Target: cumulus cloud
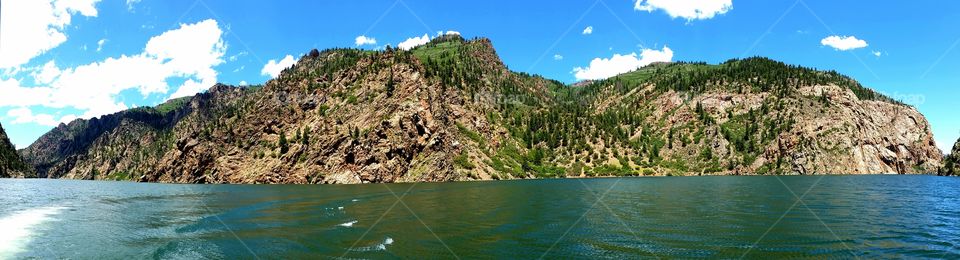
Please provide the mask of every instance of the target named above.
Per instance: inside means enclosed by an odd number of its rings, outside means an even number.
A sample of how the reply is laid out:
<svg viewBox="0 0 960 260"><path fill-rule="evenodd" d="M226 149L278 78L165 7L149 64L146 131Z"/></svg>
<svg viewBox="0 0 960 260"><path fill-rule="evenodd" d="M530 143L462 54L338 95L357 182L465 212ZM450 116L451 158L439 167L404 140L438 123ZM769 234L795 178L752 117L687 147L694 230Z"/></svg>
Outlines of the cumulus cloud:
<svg viewBox="0 0 960 260"><path fill-rule="evenodd" d="M882 55L882 52L878 51L873 51L871 52L874 56L879 57L883 56Z"/></svg>
<svg viewBox="0 0 960 260"><path fill-rule="evenodd" d="M429 35L425 34L423 36L419 37L408 38L408 39L398 44L398 47L403 50L409 50L417 46L419 46L427 43L431 40L430 39Z"/></svg>
<svg viewBox="0 0 960 260"><path fill-rule="evenodd" d="M170 79L182 79L186 82L179 87L170 98L194 94L215 84L217 80L217 73L213 68L223 62L226 45L221 38L222 32L215 20L206 20L193 24L181 24L179 28L165 32L149 39L143 52L135 55L122 55L118 57L111 57L101 61L70 68L59 69L52 61L47 63L35 77L35 82L40 86L24 86L20 80L10 78L0 81L0 107L21 107L40 106L54 108L72 107L83 112L82 118L89 118L115 112L129 108L124 104L116 99L120 92L133 89L144 95L168 93L171 87L166 82Z"/></svg>
<svg viewBox="0 0 960 260"><path fill-rule="evenodd" d="M45 114L33 114L30 109L23 107L8 110L7 116L14 119L12 122L16 124L29 123L34 123L45 126L57 126L60 122L67 123L71 121L77 117L73 115L68 115L61 117L58 121L53 115Z"/></svg>
<svg viewBox="0 0 960 260"><path fill-rule="evenodd" d="M35 79L38 83L43 84L49 84L61 74L61 70L56 66L55 61L51 60L44 65L41 69L39 73L35 75Z"/></svg>
<svg viewBox="0 0 960 260"><path fill-rule="evenodd" d="M356 46L369 45L376 45L377 43L376 39L371 37L367 37L363 35L362 35L355 38L355 44Z"/></svg>
<svg viewBox="0 0 960 260"><path fill-rule="evenodd" d="M0 93L4 93L0 97L0 107L16 107L36 105L41 105L39 101L46 101L50 99L53 89L48 87L37 87L33 88L23 87L19 80L10 78L12 79L0 79Z"/></svg>
<svg viewBox="0 0 960 260"><path fill-rule="evenodd" d="M828 46L840 51L845 51L855 49L863 48L868 46L868 44L865 40L858 39L854 36L835 36L837 35L827 37L821 40L821 44L824 46Z"/></svg>
<svg viewBox="0 0 960 260"><path fill-rule="evenodd" d="M639 55L636 52L624 55L615 54L610 58L596 58L591 61L589 66L585 68L580 67L574 68L573 72L577 80L594 80L607 78L624 73L632 71L655 62L668 62L672 60L673 52L670 48L665 46L661 50L651 49L643 49Z"/></svg>
<svg viewBox="0 0 960 260"><path fill-rule="evenodd" d="M553 56L554 60L563 60L564 57L562 55L556 54Z"/></svg>
<svg viewBox="0 0 960 260"><path fill-rule="evenodd" d="M427 43L432 39L428 34L421 35L423 36L409 38L398 44L397 47L403 50L409 50ZM436 37L447 35L461 35L461 33L457 31L437 31Z"/></svg>
<svg viewBox="0 0 960 260"><path fill-rule="evenodd" d="M634 10L652 12L656 10L663 10L673 18L683 18L689 21L696 20L710 19L720 14L724 14L733 9L732 0L636 0Z"/></svg>
<svg viewBox="0 0 960 260"><path fill-rule="evenodd" d="M272 78L276 78L283 70L290 67L296 63L296 61L292 55L287 55L279 61L273 60L269 60L262 69L261 72L262 75L269 76Z"/></svg>
<svg viewBox="0 0 960 260"><path fill-rule="evenodd" d="M583 35L589 35L593 33L593 27L591 26L587 26L582 32Z"/></svg>
<svg viewBox="0 0 960 260"><path fill-rule="evenodd" d="M7 69L14 68L27 63L32 59L58 46L67 40L67 36L64 32L65 27L70 25L72 16L77 15L89 17L96 17L98 12L95 6L100 0L3 0L3 6L0 10L0 32L4 33L0 40L0 69Z"/></svg>

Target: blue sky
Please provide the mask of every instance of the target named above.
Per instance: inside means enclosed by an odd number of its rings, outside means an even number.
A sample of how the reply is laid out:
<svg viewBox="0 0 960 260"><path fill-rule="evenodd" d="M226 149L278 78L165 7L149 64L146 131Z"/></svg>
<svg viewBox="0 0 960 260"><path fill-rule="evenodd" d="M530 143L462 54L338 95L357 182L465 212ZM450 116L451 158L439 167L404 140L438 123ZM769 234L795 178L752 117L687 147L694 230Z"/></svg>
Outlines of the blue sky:
<svg viewBox="0 0 960 260"><path fill-rule="evenodd" d="M804 0L698 0L454 1L382 0L348 1L82 0L3 0L0 20L0 121L17 147L23 148L60 122L112 113L130 107L155 105L171 97L195 94L216 82L260 84L311 48L354 47L374 49L387 45L404 46L444 33L459 33L466 37L489 37L510 69L539 74L567 82L609 76L657 60L718 62L737 57L765 56L793 64L835 70L851 76L867 86L914 105L929 119L940 149L947 149L960 135L960 124L956 112L960 98L960 47L960 1L915 1L895 5L854 1Z"/></svg>

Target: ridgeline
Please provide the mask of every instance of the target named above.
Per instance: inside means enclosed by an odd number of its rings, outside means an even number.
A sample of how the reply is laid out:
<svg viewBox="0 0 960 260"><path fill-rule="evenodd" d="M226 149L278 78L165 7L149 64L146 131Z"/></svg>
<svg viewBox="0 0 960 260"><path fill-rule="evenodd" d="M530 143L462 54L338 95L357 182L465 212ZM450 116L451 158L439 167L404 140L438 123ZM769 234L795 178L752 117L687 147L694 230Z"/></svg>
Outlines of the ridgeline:
<svg viewBox="0 0 960 260"><path fill-rule="evenodd" d="M196 96L172 100L156 107L138 108L88 120L78 120L55 128L19 153L45 178L102 179L187 183L345 183L446 181L561 177L681 175L936 173L943 157L935 146L928 122L916 109L883 96L838 73L794 66L765 58L734 59L717 65L702 63L658 63L607 79L570 85L534 75L510 71L499 58L489 40L445 36L410 50L369 51L352 49L314 50L265 85L234 87L219 84Z"/></svg>

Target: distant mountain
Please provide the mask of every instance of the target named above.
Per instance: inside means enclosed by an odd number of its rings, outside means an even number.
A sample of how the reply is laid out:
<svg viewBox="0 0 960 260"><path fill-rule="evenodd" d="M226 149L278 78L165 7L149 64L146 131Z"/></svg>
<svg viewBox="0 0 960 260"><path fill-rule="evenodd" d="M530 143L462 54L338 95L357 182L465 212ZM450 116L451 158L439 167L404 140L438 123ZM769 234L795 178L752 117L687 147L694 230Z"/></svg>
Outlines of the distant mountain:
<svg viewBox="0 0 960 260"><path fill-rule="evenodd" d="M960 138L953 147L951 152L944 160L944 166L939 170L938 174L947 176L954 175L960 175Z"/></svg>
<svg viewBox="0 0 960 260"><path fill-rule="evenodd" d="M43 177L193 183L332 183L399 182L638 175L934 173L941 165L942 153L936 148L926 119L915 109L885 97L836 72L824 72L761 58L732 60L716 65L678 62L655 64L605 80L583 82L572 86L537 76L509 71L487 39L466 40L457 36L444 36L411 50L368 51L349 49L314 50L263 86L243 87L216 85L204 94L170 101L154 108L138 108L90 120L79 120L57 127L20 153Z"/></svg>
<svg viewBox="0 0 960 260"><path fill-rule="evenodd" d="M36 177L32 168L21 159L12 143L11 143L1 124L0 126L0 177L5 178L14 177L18 178L29 177Z"/></svg>

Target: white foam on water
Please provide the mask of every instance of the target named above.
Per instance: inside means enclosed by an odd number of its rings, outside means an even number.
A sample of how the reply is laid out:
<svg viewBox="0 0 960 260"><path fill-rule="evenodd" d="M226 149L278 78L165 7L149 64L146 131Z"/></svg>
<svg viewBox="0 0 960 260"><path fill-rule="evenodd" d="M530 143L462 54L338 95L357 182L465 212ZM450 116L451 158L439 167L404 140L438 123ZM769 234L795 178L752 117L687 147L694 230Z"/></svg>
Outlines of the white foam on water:
<svg viewBox="0 0 960 260"><path fill-rule="evenodd" d="M373 246L355 248L351 251L365 252L370 251L384 251L386 250L388 245L390 245L394 243L393 239L389 237L385 237L387 238L381 243L379 243Z"/></svg>
<svg viewBox="0 0 960 260"><path fill-rule="evenodd" d="M382 250L380 251L386 250L386 246L389 245L391 245L394 241L392 238L388 237L383 241L385 242L382 243L377 245L376 248L378 250Z"/></svg>
<svg viewBox="0 0 960 260"><path fill-rule="evenodd" d="M17 254L24 251L26 245L28 245L34 234L36 227L45 222L53 220L53 216L55 216L66 207L42 207L24 210L0 218L0 259L12 258Z"/></svg>
<svg viewBox="0 0 960 260"><path fill-rule="evenodd" d="M344 208L345 207L342 206L338 207L338 210L343 210Z"/></svg>
<svg viewBox="0 0 960 260"><path fill-rule="evenodd" d="M359 221L354 220L354 221L347 222L345 223L339 224L339 226L346 227L351 227Z"/></svg>
<svg viewBox="0 0 960 260"><path fill-rule="evenodd" d="M355 202L359 201L359 199L353 199L350 201Z"/></svg>

